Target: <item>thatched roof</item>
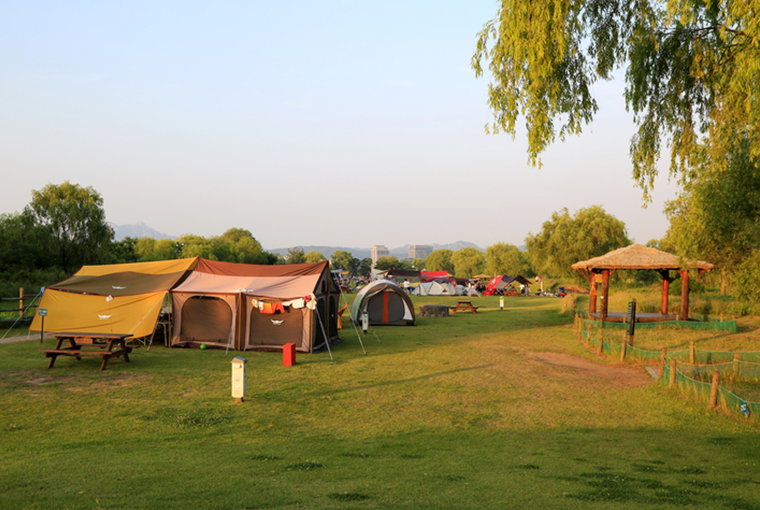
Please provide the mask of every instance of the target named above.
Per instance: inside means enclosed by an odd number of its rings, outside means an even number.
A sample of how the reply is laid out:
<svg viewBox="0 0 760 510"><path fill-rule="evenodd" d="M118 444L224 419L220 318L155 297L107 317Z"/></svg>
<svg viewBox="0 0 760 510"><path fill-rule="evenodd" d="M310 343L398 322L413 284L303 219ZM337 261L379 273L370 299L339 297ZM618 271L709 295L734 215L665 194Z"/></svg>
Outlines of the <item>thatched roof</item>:
<svg viewBox="0 0 760 510"><path fill-rule="evenodd" d="M650 270L691 269L695 268L708 271L714 268L714 265L708 262L682 259L675 255L637 244L617 249L602 256L575 263L571 266L575 271L583 270L587 271L607 269Z"/></svg>

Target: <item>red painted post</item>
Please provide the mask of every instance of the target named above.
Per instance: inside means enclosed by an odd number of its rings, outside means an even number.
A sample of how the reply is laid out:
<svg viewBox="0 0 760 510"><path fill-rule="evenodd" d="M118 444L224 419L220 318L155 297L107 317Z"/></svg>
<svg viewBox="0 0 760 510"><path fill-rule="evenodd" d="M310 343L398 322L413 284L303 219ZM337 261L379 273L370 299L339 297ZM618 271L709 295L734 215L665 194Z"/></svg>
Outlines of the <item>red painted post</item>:
<svg viewBox="0 0 760 510"><path fill-rule="evenodd" d="M296 363L296 354L295 343L288 343L283 346L283 365L287 367L292 366Z"/></svg>

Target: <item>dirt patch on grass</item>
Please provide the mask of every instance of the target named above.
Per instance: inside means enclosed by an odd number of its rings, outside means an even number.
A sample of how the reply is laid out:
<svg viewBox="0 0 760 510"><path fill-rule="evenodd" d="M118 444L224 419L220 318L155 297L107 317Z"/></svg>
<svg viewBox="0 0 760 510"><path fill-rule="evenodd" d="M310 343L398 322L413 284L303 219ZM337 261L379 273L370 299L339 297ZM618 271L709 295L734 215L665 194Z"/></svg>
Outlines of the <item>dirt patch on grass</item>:
<svg viewBox="0 0 760 510"><path fill-rule="evenodd" d="M69 389L76 391L80 391L86 388L113 387L122 387L132 385L145 379L150 376L144 375L138 375L126 373L110 374L98 380L88 379L78 375L41 374L37 371L32 371L26 370L24 371L7 372L0 374L0 386L38 387L53 384L63 384L72 386Z"/></svg>
<svg viewBox="0 0 760 510"><path fill-rule="evenodd" d="M651 377L642 369L623 365L608 365L591 361L566 354L546 352L536 353L526 353L531 358L549 365L573 369L586 376L605 379L612 385L620 387L635 387L648 385L651 381ZM563 375L558 372L554 376L558 378ZM546 376L552 377L551 371Z"/></svg>

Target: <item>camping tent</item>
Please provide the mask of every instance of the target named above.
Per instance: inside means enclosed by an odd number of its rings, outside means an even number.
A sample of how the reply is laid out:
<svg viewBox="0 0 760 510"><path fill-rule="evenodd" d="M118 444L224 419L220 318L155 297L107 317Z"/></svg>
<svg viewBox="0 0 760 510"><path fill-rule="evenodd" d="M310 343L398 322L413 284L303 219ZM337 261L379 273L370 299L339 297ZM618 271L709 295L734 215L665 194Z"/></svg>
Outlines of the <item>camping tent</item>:
<svg viewBox="0 0 760 510"><path fill-rule="evenodd" d="M376 280L364 287L355 297L350 308L350 317L357 325L361 325L361 315L367 311L370 325L416 325L416 320L414 310L411 300L399 285L389 280Z"/></svg>
<svg viewBox="0 0 760 510"><path fill-rule="evenodd" d="M444 279L449 280L452 278L447 271L443 270L444 271L422 271L420 277L422 282L430 282L439 279Z"/></svg>
<svg viewBox="0 0 760 510"><path fill-rule="evenodd" d="M308 352L324 347L326 337L332 342L337 340L337 314L340 291L330 273L328 261L307 264L269 265L238 264L201 259L193 273L172 292L174 315L172 346L199 346L203 344L237 350L280 349L287 343L295 343L297 351Z"/></svg>
<svg viewBox="0 0 760 510"><path fill-rule="evenodd" d="M412 294L418 296L453 296L457 295L456 289L452 284L445 280L441 279L437 281L421 283L412 291Z"/></svg>
<svg viewBox="0 0 760 510"><path fill-rule="evenodd" d="M45 289L38 308L47 310L44 326L46 331L63 332L131 334L136 337L144 337L152 334L167 292L186 276L198 262L197 258L176 260L110 265L84 266L71 277ZM30 327L30 331L41 331L43 318L37 314Z"/></svg>
<svg viewBox="0 0 760 510"><path fill-rule="evenodd" d="M498 275L491 279L487 286L485 291L483 292L483 296L490 296L496 294L502 294L505 288L515 281L515 278L503 275Z"/></svg>

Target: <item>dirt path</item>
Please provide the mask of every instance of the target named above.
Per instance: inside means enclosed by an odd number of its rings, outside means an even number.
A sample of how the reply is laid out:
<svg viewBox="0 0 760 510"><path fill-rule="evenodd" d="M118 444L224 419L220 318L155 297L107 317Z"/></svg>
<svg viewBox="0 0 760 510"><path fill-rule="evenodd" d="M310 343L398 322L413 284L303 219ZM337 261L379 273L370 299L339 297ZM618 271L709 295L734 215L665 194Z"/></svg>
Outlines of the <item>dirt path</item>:
<svg viewBox="0 0 760 510"><path fill-rule="evenodd" d="M21 342L28 341L32 341L34 340L39 341L39 332L33 332L30 334L25 334L11 337L7 337L3 339L1 334L0 336L0 344ZM46 334L44 338L46 339L53 338Z"/></svg>
<svg viewBox="0 0 760 510"><path fill-rule="evenodd" d="M531 358L547 364L569 368L577 370L585 375L609 380L612 384L622 387L630 387L645 386L651 383L651 377L641 368L624 365L610 365L591 361L566 354L548 352L532 353L526 353Z"/></svg>

